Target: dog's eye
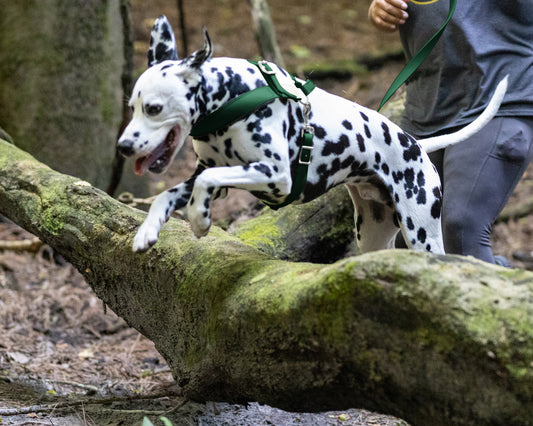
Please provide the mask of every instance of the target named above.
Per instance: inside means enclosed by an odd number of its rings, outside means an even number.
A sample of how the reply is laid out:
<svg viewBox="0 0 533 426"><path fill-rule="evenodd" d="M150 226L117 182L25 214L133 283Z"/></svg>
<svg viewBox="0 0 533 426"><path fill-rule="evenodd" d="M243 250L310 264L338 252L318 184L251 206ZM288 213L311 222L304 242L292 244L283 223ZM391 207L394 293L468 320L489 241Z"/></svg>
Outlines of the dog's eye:
<svg viewBox="0 0 533 426"><path fill-rule="evenodd" d="M156 104L152 105L149 104L145 106L145 108L146 114L150 116L154 116L158 114L162 111L163 107L164 106Z"/></svg>

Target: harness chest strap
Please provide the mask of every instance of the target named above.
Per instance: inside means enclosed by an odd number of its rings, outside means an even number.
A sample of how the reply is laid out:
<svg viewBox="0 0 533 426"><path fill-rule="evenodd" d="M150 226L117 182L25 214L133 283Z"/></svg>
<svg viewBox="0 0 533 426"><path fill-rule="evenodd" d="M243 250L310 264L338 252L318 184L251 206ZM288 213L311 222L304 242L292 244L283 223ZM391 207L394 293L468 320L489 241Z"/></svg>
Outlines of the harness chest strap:
<svg viewBox="0 0 533 426"><path fill-rule="evenodd" d="M280 83L275 73L266 61L255 62L249 61L260 70L268 85L254 89L244 93L225 104L195 124L189 134L195 138L215 133L220 129L227 127L248 115L267 103L277 98L281 98L299 101L304 97L300 97L295 93L302 92L305 97L316 87L311 80L306 80L303 84L291 75L292 81L296 90L285 87ZM307 175L313 147L313 128L306 124L302 132L297 168L290 194L283 203L277 204L264 203L273 209L278 209L287 205L299 198L307 182ZM310 108L308 102L306 107Z"/></svg>

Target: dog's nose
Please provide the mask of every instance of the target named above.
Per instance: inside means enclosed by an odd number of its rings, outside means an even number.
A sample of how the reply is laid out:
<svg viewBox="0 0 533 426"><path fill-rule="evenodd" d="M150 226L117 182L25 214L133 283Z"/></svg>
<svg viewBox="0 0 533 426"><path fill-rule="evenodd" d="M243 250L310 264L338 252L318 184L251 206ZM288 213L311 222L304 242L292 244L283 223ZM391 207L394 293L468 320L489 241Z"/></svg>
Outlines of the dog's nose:
<svg viewBox="0 0 533 426"><path fill-rule="evenodd" d="M135 143L131 140L127 139L125 140L119 141L118 146L117 148L120 154L127 157L132 156L134 153L133 144Z"/></svg>

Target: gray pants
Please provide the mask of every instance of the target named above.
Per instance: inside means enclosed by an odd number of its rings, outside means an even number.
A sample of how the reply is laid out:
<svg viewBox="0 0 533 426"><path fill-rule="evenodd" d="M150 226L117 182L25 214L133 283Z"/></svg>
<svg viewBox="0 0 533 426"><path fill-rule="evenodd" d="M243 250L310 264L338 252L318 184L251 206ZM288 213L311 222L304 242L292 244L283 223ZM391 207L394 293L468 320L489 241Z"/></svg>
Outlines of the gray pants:
<svg viewBox="0 0 533 426"><path fill-rule="evenodd" d="M490 238L493 223L507 202L511 194L533 157L533 118L498 117L492 120L483 130L467 141L429 155L439 173L443 186L443 203L442 222L445 252L451 254L471 255L487 262L494 263L494 257L491 249Z"/></svg>

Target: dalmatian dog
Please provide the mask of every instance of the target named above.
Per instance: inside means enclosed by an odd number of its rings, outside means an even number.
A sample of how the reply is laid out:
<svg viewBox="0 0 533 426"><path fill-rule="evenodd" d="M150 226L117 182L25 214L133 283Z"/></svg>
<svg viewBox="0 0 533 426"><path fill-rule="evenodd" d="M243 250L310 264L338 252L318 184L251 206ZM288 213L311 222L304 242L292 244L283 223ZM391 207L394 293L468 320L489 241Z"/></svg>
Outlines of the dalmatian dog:
<svg viewBox="0 0 533 426"><path fill-rule="evenodd" d="M345 184L355 206L356 237L360 253L393 247L396 234L400 230L410 248L444 255L440 220L442 199L440 181L427 153L462 141L482 128L496 113L506 91L506 80L502 80L486 110L473 123L456 133L418 141L379 113L317 88L310 93L307 100L312 105L308 123L314 129L314 146L308 170L307 182L296 203L306 203L318 197L337 185ZM192 230L197 237L205 236L211 227L210 206L212 199L229 188L245 189L261 200L273 204L284 202L290 192L297 167L300 138L305 122L303 102L277 98L223 128L193 140L194 151L197 155L197 168L192 177L157 196L134 239L133 251L145 251L156 243L160 229L174 210L186 208ZM259 69L246 60L229 58L212 58L212 45L206 30L204 48L179 61L173 32L164 15L154 23L149 53L149 67L136 82L130 101L132 119L118 141L118 149L123 155L133 157L135 173L141 175L148 171L160 173L165 170L197 122L218 109L222 105L244 93L267 84ZM270 63L281 81L292 82L286 71Z"/></svg>

